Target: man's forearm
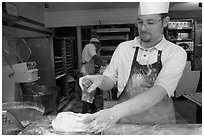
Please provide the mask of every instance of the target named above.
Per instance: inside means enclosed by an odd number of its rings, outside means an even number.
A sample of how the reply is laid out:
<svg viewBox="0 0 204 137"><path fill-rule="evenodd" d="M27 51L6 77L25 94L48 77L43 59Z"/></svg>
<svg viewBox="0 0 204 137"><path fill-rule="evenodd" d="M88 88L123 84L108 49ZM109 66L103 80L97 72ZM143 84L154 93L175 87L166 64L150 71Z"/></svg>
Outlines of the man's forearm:
<svg viewBox="0 0 204 137"><path fill-rule="evenodd" d="M106 91L111 90L114 86L114 84L112 80L108 77L107 76L103 76L103 80L101 85L99 87L101 90Z"/></svg>
<svg viewBox="0 0 204 137"><path fill-rule="evenodd" d="M140 113L146 110L154 105L163 99L167 94L165 90L160 86L154 86L146 91L128 100L113 107L114 111L119 118L122 118L133 115Z"/></svg>

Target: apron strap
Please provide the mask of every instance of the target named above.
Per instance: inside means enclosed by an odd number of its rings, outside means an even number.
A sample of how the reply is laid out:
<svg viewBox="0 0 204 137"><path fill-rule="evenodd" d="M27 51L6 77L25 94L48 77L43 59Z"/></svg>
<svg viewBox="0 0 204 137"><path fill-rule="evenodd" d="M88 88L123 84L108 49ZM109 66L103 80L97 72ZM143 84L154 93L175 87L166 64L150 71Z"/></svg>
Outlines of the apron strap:
<svg viewBox="0 0 204 137"><path fill-rule="evenodd" d="M134 55L134 60L136 61L137 60L137 56L139 48L140 47L136 47L136 49Z"/></svg>
<svg viewBox="0 0 204 137"><path fill-rule="evenodd" d="M160 49L158 52L157 58L157 62L160 62L161 66L162 64L161 57L162 51Z"/></svg>
<svg viewBox="0 0 204 137"><path fill-rule="evenodd" d="M161 61L161 57L162 51L160 49L158 52L157 61Z"/></svg>

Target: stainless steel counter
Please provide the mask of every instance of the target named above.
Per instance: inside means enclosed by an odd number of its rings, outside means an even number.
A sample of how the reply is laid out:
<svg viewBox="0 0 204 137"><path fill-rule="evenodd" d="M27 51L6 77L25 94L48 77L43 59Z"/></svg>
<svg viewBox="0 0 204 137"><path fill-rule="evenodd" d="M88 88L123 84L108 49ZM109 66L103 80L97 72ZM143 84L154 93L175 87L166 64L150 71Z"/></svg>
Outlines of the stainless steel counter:
<svg viewBox="0 0 204 137"><path fill-rule="evenodd" d="M165 125L156 125L152 126L148 125L125 124L116 124L115 126L109 129L104 131L103 134L108 135L201 135L202 133L202 125L200 124L179 124L171 125L173 124ZM53 129L51 123L55 116L43 116L42 119L39 120L34 122L26 127L21 133L20 131L20 135L88 135L88 133L84 132L77 133L69 132L63 132L57 131Z"/></svg>

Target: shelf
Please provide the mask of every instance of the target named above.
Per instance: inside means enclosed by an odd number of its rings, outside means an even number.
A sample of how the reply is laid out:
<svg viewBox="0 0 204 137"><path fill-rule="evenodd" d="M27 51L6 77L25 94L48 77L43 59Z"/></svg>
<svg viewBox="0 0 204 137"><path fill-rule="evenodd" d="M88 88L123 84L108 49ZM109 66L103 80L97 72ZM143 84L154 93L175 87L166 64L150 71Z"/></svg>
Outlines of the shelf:
<svg viewBox="0 0 204 137"><path fill-rule="evenodd" d="M101 52L100 57L101 55L102 60L110 60L115 50L119 44L125 41L129 40L130 30L131 29L127 27L119 28L121 27L116 28L110 27L112 28L106 27L108 28L102 28L94 29L92 30L92 34L93 36L97 36L101 42Z"/></svg>
<svg viewBox="0 0 204 137"><path fill-rule="evenodd" d="M128 40L128 37L125 35L121 35L117 36L103 36L99 37L100 41L105 40Z"/></svg>
<svg viewBox="0 0 204 137"><path fill-rule="evenodd" d="M54 61L54 63L63 63L63 60L58 60L60 61Z"/></svg>
<svg viewBox="0 0 204 137"><path fill-rule="evenodd" d="M65 76L65 74L60 75L56 76L56 79L58 79Z"/></svg>
<svg viewBox="0 0 204 137"><path fill-rule="evenodd" d="M57 73L65 71L64 70L63 66L61 65L56 67L55 68L55 72Z"/></svg>
<svg viewBox="0 0 204 137"><path fill-rule="evenodd" d="M192 54L193 52L194 51L189 51L185 50L187 53Z"/></svg>
<svg viewBox="0 0 204 137"><path fill-rule="evenodd" d="M104 47L101 47L101 50L114 50L118 47L114 46L108 46Z"/></svg>
<svg viewBox="0 0 204 137"><path fill-rule="evenodd" d="M57 76L64 74L64 71L56 71L55 74Z"/></svg>
<svg viewBox="0 0 204 137"><path fill-rule="evenodd" d="M107 59L110 60L112 56L113 55L109 55L105 56L101 56L101 58L107 60Z"/></svg>
<svg viewBox="0 0 204 137"><path fill-rule="evenodd" d="M63 59L63 57L54 56L54 59Z"/></svg>
<svg viewBox="0 0 204 137"><path fill-rule="evenodd" d="M193 41L193 39L191 38L188 38L184 39L167 39L170 41L174 42L187 41Z"/></svg>
<svg viewBox="0 0 204 137"><path fill-rule="evenodd" d="M90 40L81 40L85 42L90 42Z"/></svg>
<svg viewBox="0 0 204 137"><path fill-rule="evenodd" d="M105 29L96 29L96 33L105 33L118 32L130 32L130 28L107 28Z"/></svg>
<svg viewBox="0 0 204 137"><path fill-rule="evenodd" d="M68 106L66 105L70 102L69 101L66 97L62 97L60 100L60 103L57 107L57 112L59 112L66 106Z"/></svg>
<svg viewBox="0 0 204 137"><path fill-rule="evenodd" d="M171 27L173 28L168 28L168 30L192 30L194 28L190 27L180 27L182 28L174 27L176 28Z"/></svg>

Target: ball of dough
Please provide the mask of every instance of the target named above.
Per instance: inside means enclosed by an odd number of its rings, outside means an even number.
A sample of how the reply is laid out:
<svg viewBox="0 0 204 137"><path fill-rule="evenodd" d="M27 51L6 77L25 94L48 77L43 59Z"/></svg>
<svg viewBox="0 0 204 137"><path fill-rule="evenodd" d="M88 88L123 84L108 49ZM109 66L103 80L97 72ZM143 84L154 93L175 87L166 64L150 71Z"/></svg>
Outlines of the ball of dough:
<svg viewBox="0 0 204 137"><path fill-rule="evenodd" d="M71 112L60 112L62 113L58 113L56 117L52 122L52 126L55 130L59 131L70 132L85 132L84 127L83 120L87 115L91 115L89 114L83 114Z"/></svg>

